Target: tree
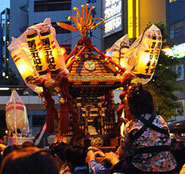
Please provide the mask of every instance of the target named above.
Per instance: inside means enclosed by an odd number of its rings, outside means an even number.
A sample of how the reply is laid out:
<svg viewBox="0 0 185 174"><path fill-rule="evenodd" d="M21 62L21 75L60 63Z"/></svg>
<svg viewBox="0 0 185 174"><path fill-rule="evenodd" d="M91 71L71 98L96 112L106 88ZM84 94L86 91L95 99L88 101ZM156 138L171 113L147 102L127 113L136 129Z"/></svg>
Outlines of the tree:
<svg viewBox="0 0 185 174"><path fill-rule="evenodd" d="M146 88L153 94L156 105L156 112L161 115L166 119L170 119L172 115L173 116L177 115L176 110L178 109L182 109L182 105L178 102L178 98L175 96L174 92L181 89L181 85L176 82L177 75L173 68L179 62L178 59L166 56L163 51L161 51L156 69L153 77L149 83L145 85L145 89ZM164 24L160 23L156 23L158 24L154 24L161 30L163 38L163 45L161 49L162 50L166 45L170 45L170 44L166 42L167 36L166 28Z"/></svg>

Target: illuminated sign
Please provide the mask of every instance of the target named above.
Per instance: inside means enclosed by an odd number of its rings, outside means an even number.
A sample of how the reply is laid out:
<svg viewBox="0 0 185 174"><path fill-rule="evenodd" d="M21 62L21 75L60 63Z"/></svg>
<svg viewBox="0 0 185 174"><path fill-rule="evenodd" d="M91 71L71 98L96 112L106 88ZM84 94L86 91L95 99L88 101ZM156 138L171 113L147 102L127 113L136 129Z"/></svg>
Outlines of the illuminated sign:
<svg viewBox="0 0 185 174"><path fill-rule="evenodd" d="M122 30L122 1L120 0L105 0L104 3L104 17L105 21L104 30L105 28L104 33L104 37L105 37L114 33L118 31Z"/></svg>
<svg viewBox="0 0 185 174"><path fill-rule="evenodd" d="M166 54L165 52L165 55L174 57L179 58L184 58L185 56L185 43L178 45L174 45L172 48L172 49L165 50Z"/></svg>

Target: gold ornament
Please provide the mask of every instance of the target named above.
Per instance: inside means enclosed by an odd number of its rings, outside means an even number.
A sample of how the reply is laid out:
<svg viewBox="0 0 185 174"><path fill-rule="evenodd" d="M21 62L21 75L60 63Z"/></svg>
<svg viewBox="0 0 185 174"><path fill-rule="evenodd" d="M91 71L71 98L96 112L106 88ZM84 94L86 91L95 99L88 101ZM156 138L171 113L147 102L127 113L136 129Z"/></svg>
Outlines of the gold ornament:
<svg viewBox="0 0 185 174"><path fill-rule="evenodd" d="M61 97L58 102L60 104L65 104L65 99L62 97Z"/></svg>
<svg viewBox="0 0 185 174"><path fill-rule="evenodd" d="M96 18L92 20L92 16L91 14L92 10L96 7L92 6L88 12L88 4L84 4L86 5L81 5L82 10L82 14L80 14L80 12L78 8L76 7L72 8L77 11L76 17L74 16L70 16L69 15L68 20L72 19L74 22L76 26L76 27L69 25L65 23L59 22L57 22L57 26L58 25L62 28L67 29L65 30L76 31L80 31L81 35L81 38L85 38L87 30L91 30L95 29L98 25L104 22L104 19L100 18ZM101 21L96 24L94 23L99 19L101 19ZM85 14L84 16L84 12L85 10Z"/></svg>

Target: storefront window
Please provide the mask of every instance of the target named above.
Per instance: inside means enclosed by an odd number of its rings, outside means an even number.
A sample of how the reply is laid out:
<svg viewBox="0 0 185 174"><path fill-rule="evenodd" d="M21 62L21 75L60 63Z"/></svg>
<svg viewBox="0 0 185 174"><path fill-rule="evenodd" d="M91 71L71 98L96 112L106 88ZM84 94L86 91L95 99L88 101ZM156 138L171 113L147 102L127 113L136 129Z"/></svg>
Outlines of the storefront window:
<svg viewBox="0 0 185 174"><path fill-rule="evenodd" d="M182 21L179 21L175 23L170 25L170 39L172 39L176 37L180 37L184 35L185 35L185 20L180 20Z"/></svg>
<svg viewBox="0 0 185 174"><path fill-rule="evenodd" d="M71 10L71 0L52 0L54 1L48 0L43 0L41 1L35 1L34 4L34 12L52 11L70 10Z"/></svg>

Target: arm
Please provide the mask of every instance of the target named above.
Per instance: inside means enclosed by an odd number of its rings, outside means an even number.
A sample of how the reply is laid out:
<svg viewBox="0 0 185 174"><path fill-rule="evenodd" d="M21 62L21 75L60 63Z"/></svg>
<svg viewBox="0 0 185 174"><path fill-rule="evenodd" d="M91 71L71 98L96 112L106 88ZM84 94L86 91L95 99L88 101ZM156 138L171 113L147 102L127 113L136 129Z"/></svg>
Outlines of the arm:
<svg viewBox="0 0 185 174"><path fill-rule="evenodd" d="M89 173L92 174L107 174L109 173L109 169L105 168L102 164L98 163L95 159L95 153L91 150L89 150L87 154L86 160L88 164L89 168Z"/></svg>

